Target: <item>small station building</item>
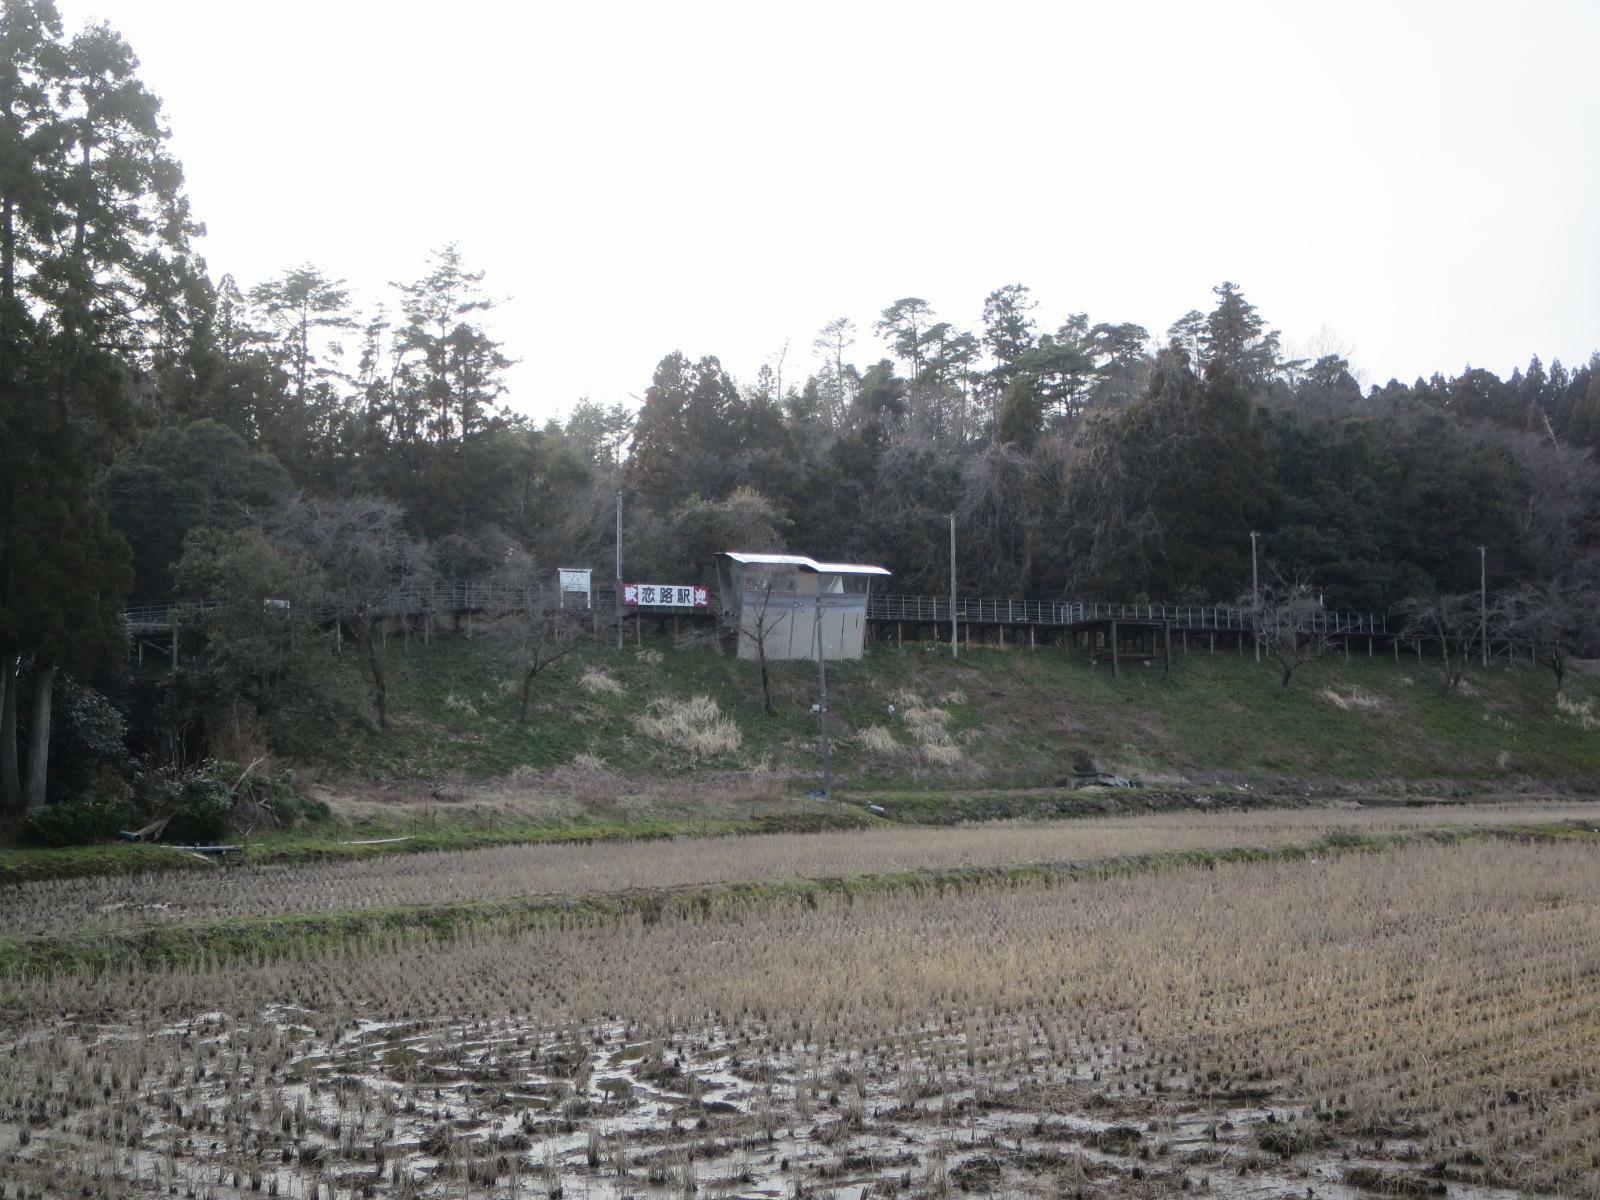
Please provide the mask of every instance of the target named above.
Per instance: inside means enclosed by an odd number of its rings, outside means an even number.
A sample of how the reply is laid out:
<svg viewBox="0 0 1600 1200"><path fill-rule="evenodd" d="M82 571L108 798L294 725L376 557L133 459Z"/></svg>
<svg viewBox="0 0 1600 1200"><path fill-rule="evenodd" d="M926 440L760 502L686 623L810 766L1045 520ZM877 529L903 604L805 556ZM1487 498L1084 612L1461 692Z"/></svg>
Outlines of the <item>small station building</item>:
<svg viewBox="0 0 1600 1200"><path fill-rule="evenodd" d="M870 592L874 580L890 577L888 569L873 565L822 562L800 555L728 552L718 555L719 594L725 625L736 631L737 656L754 660L764 654L768 660L817 659L819 624L823 657L830 659L860 659L864 653Z"/></svg>

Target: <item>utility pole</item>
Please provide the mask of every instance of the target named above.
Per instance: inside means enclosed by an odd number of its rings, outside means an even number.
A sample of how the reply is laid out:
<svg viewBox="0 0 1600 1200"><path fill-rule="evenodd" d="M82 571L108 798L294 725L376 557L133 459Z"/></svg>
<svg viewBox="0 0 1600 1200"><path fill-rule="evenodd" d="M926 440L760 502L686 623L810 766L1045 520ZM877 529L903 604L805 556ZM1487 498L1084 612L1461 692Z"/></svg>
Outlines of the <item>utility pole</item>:
<svg viewBox="0 0 1600 1200"><path fill-rule="evenodd" d="M623 595L623 494L620 490L616 495L616 568L615 597L617 650L622 651L624 644Z"/></svg>
<svg viewBox="0 0 1600 1200"><path fill-rule="evenodd" d="M958 634L956 608L957 591L956 578L956 515L952 511L949 515L950 535L950 588L951 644L952 658L959 657Z"/></svg>
<svg viewBox="0 0 1600 1200"><path fill-rule="evenodd" d="M1486 576L1486 547L1480 544L1480 624L1480 636L1482 656L1482 666L1486 669L1488 665L1487 646L1487 609Z"/></svg>
<svg viewBox="0 0 1600 1200"><path fill-rule="evenodd" d="M825 659L825 646L823 634L821 596L820 590L815 601L815 618L816 640L819 680L819 717L820 745L823 779L823 791L825 798L831 798L832 784L831 759L828 722L828 708Z"/></svg>
<svg viewBox="0 0 1600 1200"><path fill-rule="evenodd" d="M1252 623L1254 628L1255 662L1261 663L1261 651L1259 635L1259 596L1258 557L1257 552L1259 535L1257 531L1251 531L1250 536L1252 547Z"/></svg>

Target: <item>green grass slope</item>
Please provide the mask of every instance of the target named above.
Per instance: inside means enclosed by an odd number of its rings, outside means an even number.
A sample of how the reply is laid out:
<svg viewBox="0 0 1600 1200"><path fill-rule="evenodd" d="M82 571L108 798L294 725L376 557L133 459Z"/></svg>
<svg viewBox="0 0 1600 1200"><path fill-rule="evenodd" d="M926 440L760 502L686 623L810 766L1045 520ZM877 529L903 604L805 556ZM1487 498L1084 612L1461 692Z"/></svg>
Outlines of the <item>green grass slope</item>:
<svg viewBox="0 0 1600 1200"><path fill-rule="evenodd" d="M1462 695L1441 696L1437 665L1430 660L1330 656L1305 666L1285 692L1272 668L1232 652L1177 654L1170 681L1158 667L1126 666L1120 679L1067 650L973 648L953 663L946 647L878 645L863 662L829 664L834 763L843 788L851 790L1048 787L1070 778L1072 751L1088 751L1107 769L1147 779L1204 785L1243 776L1339 781L1447 779L1489 781L1528 777L1584 783L1600 778L1600 680L1577 677L1559 706L1550 674L1525 666L1499 666L1471 675ZM674 649L664 641L574 653L540 676L530 722L519 724L516 669L491 642L455 635L390 643L391 729L303 727L282 750L334 778L397 779L489 778L564 768L629 777L694 779L707 772L767 770L797 777L816 772L815 664L779 664L774 668L777 715L764 715L755 665L703 649ZM350 703L367 708L356 661L348 655L339 666Z"/></svg>

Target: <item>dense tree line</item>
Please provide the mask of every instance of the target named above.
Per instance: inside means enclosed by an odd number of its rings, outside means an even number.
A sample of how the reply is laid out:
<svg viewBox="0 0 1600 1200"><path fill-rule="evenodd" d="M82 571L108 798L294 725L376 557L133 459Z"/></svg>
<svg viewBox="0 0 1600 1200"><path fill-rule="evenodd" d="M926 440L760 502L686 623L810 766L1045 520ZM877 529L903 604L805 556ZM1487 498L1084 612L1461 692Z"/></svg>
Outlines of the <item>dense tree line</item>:
<svg viewBox="0 0 1600 1200"><path fill-rule="evenodd" d="M546 563L609 565L614 493L626 495L630 572L705 580L720 544L777 545L887 563L906 590L942 588L946 513L957 513L963 586L990 594L1230 599L1248 573L1250 530L1260 531L1264 556L1310 575L1329 605L1382 610L1419 591L1475 587L1482 544L1498 583L1595 574L1600 386L1593 361L1571 371L1536 360L1504 382L1484 370L1362 389L1342 357L1288 361L1240 291L1224 283L1212 312L1180 321L1162 338L1076 316L1041 334L1027 317L1027 289L1013 284L989 296L982 334L952 333L945 322L893 332L907 310L932 317L921 300L890 304L883 318L899 357L862 366L849 361L849 322L828 327L828 358L807 378L786 384L768 367L743 386L712 356L666 355L633 410L580 401L563 421L532 422L502 406L505 353L470 316L488 304L456 252L448 247L401 299L451 314L444 319L358 317L342 284L299 266L228 307L230 355L204 373L149 380L136 437L103 470L100 491L134 554L137 599L167 599L186 529L252 523L291 495L380 496L398 505L444 575L486 574L512 548ZM288 290L324 299L279 337L269 314ZM361 342L347 346L335 331L361 327Z"/></svg>
<svg viewBox="0 0 1600 1200"><path fill-rule="evenodd" d="M1232 601L1250 576L1250 531L1259 531L1264 557L1334 606L1374 610L1477 587L1481 545L1498 592L1541 587L1571 598L1600 583L1600 355L1574 367L1534 360L1505 380L1483 369L1364 388L1338 353L1296 360L1234 283L1160 333L1075 312L1045 320L1024 284L996 287L969 329L913 296L886 303L873 328L891 356L857 355L865 332L843 317L817 331L810 373L786 377L780 362L740 383L711 355L666 354L636 409L581 399L563 420L533 421L507 405L508 353L484 324L495 298L483 274L448 245L365 308L345 282L308 263L248 284L207 274L158 103L138 79L133 53L108 26L66 35L50 0L5 0L0 25L0 579L0 664L4 669L0 780L7 804L44 802L53 684L64 673L88 681L120 651L122 604L228 589L337 598L369 665L380 722L384 719L382 658L361 615L365 591L401 580L590 564L609 575L614 494L626 495L630 575L708 581L716 550L781 548L888 564L901 591L943 589L947 513L956 513L963 588L990 595ZM196 701L271 705L287 643L275 635L216 651Z"/></svg>

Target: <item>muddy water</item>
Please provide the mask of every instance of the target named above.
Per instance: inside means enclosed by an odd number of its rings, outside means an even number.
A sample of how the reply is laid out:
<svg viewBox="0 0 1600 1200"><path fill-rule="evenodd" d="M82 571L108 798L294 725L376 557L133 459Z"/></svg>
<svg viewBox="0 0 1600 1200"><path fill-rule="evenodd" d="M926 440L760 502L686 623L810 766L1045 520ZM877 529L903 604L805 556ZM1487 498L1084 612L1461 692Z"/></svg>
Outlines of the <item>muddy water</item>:
<svg viewBox="0 0 1600 1200"><path fill-rule="evenodd" d="M665 1040L643 1039L616 1023L538 1033L509 1019L461 1026L350 1020L338 1034L321 1036L300 1010L275 1007L245 1026L214 1012L142 1036L117 1026L63 1026L54 1034L61 1061L82 1077L93 1063L140 1066L141 1075L112 1090L0 1125L0 1175L49 1196L346 1197L527 1197L548 1200L648 1200L1002 1196L1197 1195L1335 1200L1376 1195L1447 1195L1473 1200L1508 1200L1523 1193L1486 1186L1471 1154L1430 1147L1422 1130L1355 1130L1346 1116L1305 1110L1279 1081L1195 1081L1163 1065L1138 1044L1041 1048L1019 1034L1010 1045L970 1045L960 1029L923 1028L880 1046L772 1045L756 1031L690 1030Z"/></svg>

